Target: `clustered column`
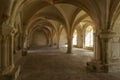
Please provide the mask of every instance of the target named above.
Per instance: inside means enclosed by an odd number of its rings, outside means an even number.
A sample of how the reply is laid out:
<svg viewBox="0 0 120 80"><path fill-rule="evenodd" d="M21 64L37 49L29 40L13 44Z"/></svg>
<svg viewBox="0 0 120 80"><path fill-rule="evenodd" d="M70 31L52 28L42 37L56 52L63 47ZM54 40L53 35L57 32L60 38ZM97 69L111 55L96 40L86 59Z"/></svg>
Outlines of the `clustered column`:
<svg viewBox="0 0 120 80"><path fill-rule="evenodd" d="M2 58L1 62L2 60L1 64L2 72L3 74L7 74L11 72L13 70L14 66L13 58L14 54L13 56L14 52L14 46L13 48L14 44L14 29L9 25L5 23L4 23L2 27L2 40L1 41L2 45L1 43L2 47L1 50L2 48L1 52L3 52L1 54Z"/></svg>
<svg viewBox="0 0 120 80"><path fill-rule="evenodd" d="M95 50L96 48L95 53L95 57L93 61L89 63L88 64L88 68L92 70L93 71L102 72L100 71L106 72L110 71L108 69L109 62L108 64L108 43L111 38L114 38L112 37L116 34L110 31L103 31L101 32L100 33L95 35L96 39L96 41L95 48L96 46Z"/></svg>

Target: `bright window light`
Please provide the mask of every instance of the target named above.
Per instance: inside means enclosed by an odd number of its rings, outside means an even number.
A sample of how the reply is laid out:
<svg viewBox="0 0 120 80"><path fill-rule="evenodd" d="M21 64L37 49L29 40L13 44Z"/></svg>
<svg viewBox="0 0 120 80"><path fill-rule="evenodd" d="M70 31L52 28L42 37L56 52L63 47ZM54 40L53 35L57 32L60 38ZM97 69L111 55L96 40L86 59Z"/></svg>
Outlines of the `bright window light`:
<svg viewBox="0 0 120 80"><path fill-rule="evenodd" d="M88 26L86 30L85 37L85 46L88 47L93 47L93 27L92 26Z"/></svg>
<svg viewBox="0 0 120 80"><path fill-rule="evenodd" d="M77 45L77 31L76 29L73 35L73 42L72 40L73 45Z"/></svg>

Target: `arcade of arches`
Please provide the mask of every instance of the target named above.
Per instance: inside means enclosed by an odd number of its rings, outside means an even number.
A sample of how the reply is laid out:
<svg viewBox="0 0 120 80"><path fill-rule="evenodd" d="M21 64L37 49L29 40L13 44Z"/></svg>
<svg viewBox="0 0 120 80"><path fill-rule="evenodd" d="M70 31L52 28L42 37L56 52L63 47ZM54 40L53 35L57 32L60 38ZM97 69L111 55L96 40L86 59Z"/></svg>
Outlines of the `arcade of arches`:
<svg viewBox="0 0 120 80"><path fill-rule="evenodd" d="M65 55L70 55L74 54L73 50L74 48L81 49L81 48L89 50L93 52L93 57L90 61L85 63L88 71L93 72L108 72L106 73L120 72L120 0L0 0L0 78L4 77L7 80L10 78L9 80L16 80L18 76L19 77L21 70L22 62L20 61L28 56L27 52L31 49L37 49L41 49L41 47L49 47L54 48L58 50L62 48L63 50L63 47L66 51ZM14 76L14 79L13 78L13 77L10 76ZM33 79L28 79L31 80Z"/></svg>

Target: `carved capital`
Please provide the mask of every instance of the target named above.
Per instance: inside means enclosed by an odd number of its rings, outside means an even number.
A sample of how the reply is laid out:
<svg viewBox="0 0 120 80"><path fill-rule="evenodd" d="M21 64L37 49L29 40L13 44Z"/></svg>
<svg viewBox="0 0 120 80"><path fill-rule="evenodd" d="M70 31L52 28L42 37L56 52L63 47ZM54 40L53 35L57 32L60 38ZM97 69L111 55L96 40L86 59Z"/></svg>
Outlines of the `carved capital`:
<svg viewBox="0 0 120 80"><path fill-rule="evenodd" d="M115 32L109 31L102 31L100 34L100 38L106 39L110 39L114 37L116 34Z"/></svg>
<svg viewBox="0 0 120 80"><path fill-rule="evenodd" d="M16 33L16 29L9 24L5 23L3 23L2 28L2 34L3 36L14 35Z"/></svg>
<svg viewBox="0 0 120 80"><path fill-rule="evenodd" d="M7 14L2 14L1 19L2 17L2 21L0 21L0 23L6 22L7 19L8 21L9 15Z"/></svg>
<svg viewBox="0 0 120 80"><path fill-rule="evenodd" d="M12 29L13 28L9 25L5 23L3 23L2 28L2 35L5 36L9 35L11 33Z"/></svg>

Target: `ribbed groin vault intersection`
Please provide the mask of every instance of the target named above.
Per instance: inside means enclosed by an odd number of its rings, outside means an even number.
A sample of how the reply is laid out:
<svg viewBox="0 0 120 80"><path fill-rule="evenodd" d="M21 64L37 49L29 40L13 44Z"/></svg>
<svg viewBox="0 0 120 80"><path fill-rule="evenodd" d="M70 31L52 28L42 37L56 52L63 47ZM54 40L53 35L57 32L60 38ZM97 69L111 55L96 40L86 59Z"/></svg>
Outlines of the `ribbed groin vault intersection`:
<svg viewBox="0 0 120 80"><path fill-rule="evenodd" d="M0 80L120 80L120 0L0 0Z"/></svg>

